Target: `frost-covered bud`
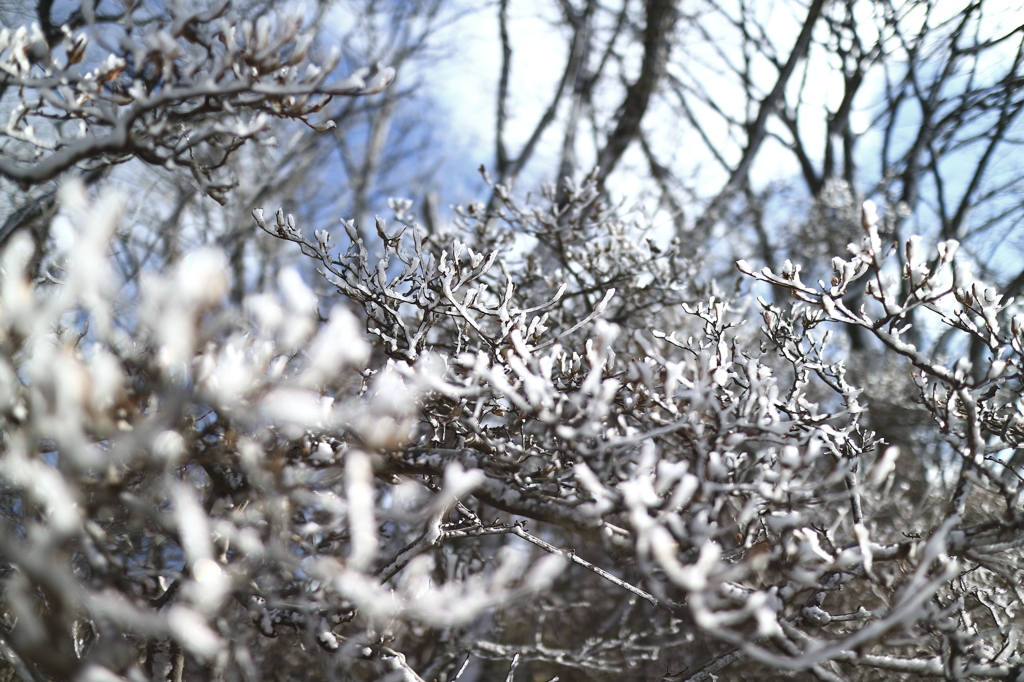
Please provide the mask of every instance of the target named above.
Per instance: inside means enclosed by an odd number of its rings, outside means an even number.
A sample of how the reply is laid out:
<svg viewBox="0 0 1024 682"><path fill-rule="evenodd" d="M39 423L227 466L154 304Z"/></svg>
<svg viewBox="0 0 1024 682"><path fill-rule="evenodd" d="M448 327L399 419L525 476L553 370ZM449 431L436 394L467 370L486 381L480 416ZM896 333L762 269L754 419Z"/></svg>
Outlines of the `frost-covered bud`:
<svg viewBox="0 0 1024 682"><path fill-rule="evenodd" d="M394 68L378 65L375 73L365 87L366 94L375 94L380 92L386 88L395 78L396 72Z"/></svg>
<svg viewBox="0 0 1024 682"><path fill-rule="evenodd" d="M900 448L897 446L889 446L876 460L865 477L866 481L873 485L879 485L884 481L895 468L895 464L900 454Z"/></svg>
<svg viewBox="0 0 1024 682"><path fill-rule="evenodd" d="M1016 314L1011 318L1010 325L1011 334L1018 335L1024 333L1024 314Z"/></svg>
<svg viewBox="0 0 1024 682"><path fill-rule="evenodd" d="M223 251L213 248L203 248L187 255L182 261L179 267L176 280L177 291L187 305L193 305L201 308L212 305L222 300L229 287L229 267L226 255Z"/></svg>
<svg viewBox="0 0 1024 682"><path fill-rule="evenodd" d="M879 216L876 205L873 201L867 200L862 204L861 219L861 224L863 229L869 233L872 228L876 227L879 221Z"/></svg>
<svg viewBox="0 0 1024 682"><path fill-rule="evenodd" d="M331 311L328 324L321 329L311 344L309 351L311 373L321 379L330 377L344 365L355 367L362 367L369 358L370 348L363 337L362 326L352 313L340 306L335 306Z"/></svg>
<svg viewBox="0 0 1024 682"><path fill-rule="evenodd" d="M292 310L307 314L315 312L318 304L318 298L305 282L300 274L293 268L284 268L278 276L278 284L285 301Z"/></svg>
<svg viewBox="0 0 1024 682"><path fill-rule="evenodd" d="M963 287L959 287L953 290L954 298L962 305L967 308L969 308L973 306L975 302L969 290Z"/></svg>
<svg viewBox="0 0 1024 682"><path fill-rule="evenodd" d="M315 238L321 251L326 252L331 249L331 236L329 232L325 230L316 230L314 233Z"/></svg>
<svg viewBox="0 0 1024 682"><path fill-rule="evenodd" d="M971 267L969 263L959 263L954 270L954 279L953 286L957 289L966 289L971 286L974 281Z"/></svg>
<svg viewBox="0 0 1024 682"><path fill-rule="evenodd" d="M958 381L964 381L970 374L973 368L973 364L968 358L959 358L954 365L954 378Z"/></svg>
<svg viewBox="0 0 1024 682"><path fill-rule="evenodd" d="M959 242L953 238L939 243L937 246L937 250L940 258L940 262L944 264L951 263L959 247Z"/></svg>
<svg viewBox="0 0 1024 682"><path fill-rule="evenodd" d="M921 237L918 235L913 235L906 242L906 261L904 269L904 278L910 280L912 287L916 288L921 286L927 279L930 273L929 269L926 264L920 261L920 249Z"/></svg>
<svg viewBox="0 0 1024 682"><path fill-rule="evenodd" d="M920 235L911 235L908 239L905 245L905 253L908 264L913 265L919 260L920 244L922 240Z"/></svg>

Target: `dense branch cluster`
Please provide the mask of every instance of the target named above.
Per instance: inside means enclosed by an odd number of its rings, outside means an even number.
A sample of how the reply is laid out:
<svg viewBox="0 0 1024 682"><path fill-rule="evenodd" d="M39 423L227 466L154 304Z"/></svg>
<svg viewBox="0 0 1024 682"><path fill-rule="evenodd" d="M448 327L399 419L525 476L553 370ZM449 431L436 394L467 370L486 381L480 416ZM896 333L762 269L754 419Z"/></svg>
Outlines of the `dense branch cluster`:
<svg viewBox="0 0 1024 682"><path fill-rule="evenodd" d="M327 130L333 124L315 125L307 118L324 107L332 96L366 95L381 91L395 76L390 68L364 69L341 81L331 79L341 54L336 49L318 65L308 59L313 33L302 33L301 15L283 18L264 15L252 20L229 16L227 1L205 12L196 12L171 4L168 20L157 16L137 16L130 8L121 16L103 18L111 30L100 33L93 47L86 32L75 33L67 24L47 34L37 24L0 30L0 92L16 88L21 102L11 110L1 130L4 158L0 162L0 175L25 186L47 181L76 166L95 169L134 157L166 168L178 165L189 167L206 193L223 202L228 185L212 175L241 144L268 130L268 116L301 120Z"/></svg>
<svg viewBox="0 0 1024 682"><path fill-rule="evenodd" d="M952 271L956 243L942 243L930 262L917 239L907 242L904 280L893 270L871 206L865 207L865 238L835 261L832 284L805 285L798 266L747 273L794 293L791 305L763 303L759 330L739 299L699 298L679 251L627 239L644 231L602 207L593 179L568 192L569 203L526 208L510 200L496 217L469 206L453 230L428 235L395 200L397 230L381 220L370 244L350 228L349 247L337 251L325 231L306 238L292 216L255 214L258 226L300 246L348 303L328 306L291 270L282 271L276 293L251 294L238 308L225 305L225 256L209 248L188 254L173 271L140 280L135 303L124 297L103 256L118 221L119 198L107 194L92 204L79 185L65 185L63 219L74 226L60 281L30 283L31 241L19 238L5 251L3 298L5 533L5 656L23 675L69 679L101 670L146 679L184 665L189 675L258 678L258 669L313 655L333 677L370 665L428 679L452 679L464 661L517 660L552 672L575 668L593 675L624 673L703 679L738 658L833 679L840 664L896 671L1008 677L1015 668L1016 562L1024 532L1012 455L1024 434L1020 395L1021 315L983 285ZM865 406L830 342L829 321L863 326L893 353L903 356L959 476L912 528L893 522L912 502L897 469L904 455L864 425ZM982 337L995 360L981 381L962 360L949 366L915 351L904 322L913 308L924 308L955 333ZM860 279L877 308L849 309L843 296ZM565 614L581 607L606 623L590 630ZM258 646L280 635L323 651ZM539 592L540 612L523 606L516 597ZM486 613L497 613L491 635L479 629ZM586 599L558 607L560 593Z"/></svg>
<svg viewBox="0 0 1024 682"><path fill-rule="evenodd" d="M322 57L307 22L246 7L212 6L85 3L65 16L41 0L35 25L0 30L0 181L25 192L10 199L0 231L0 680L406 680L708 680L770 674L817 680L1024 679L1024 507L1024 309L988 277L1017 271L1001 262L977 278L987 231L1012 221L1019 207L999 208L1021 178L986 186L997 157L1012 145L1019 108L1020 27L983 35L980 1L951 19L932 16L932 3L812 3L802 8L784 52L773 43L769 23L744 1L689 14L669 0L611 3L566 0L558 4L570 51L554 97L517 154L511 151L513 22L510 2L497 3L502 54L493 178L481 167L487 195L443 219L434 200L388 199L389 215L367 223L376 175L403 155L386 144L412 89L329 108L331 98L385 90L396 74L381 65L335 81L338 52ZM663 111L668 96L725 173L711 194L684 187L649 136L647 110ZM851 115L865 74L899 53L907 65L884 83L882 175L867 193L859 189ZM356 25L370 52L413 61L444 17L440 1L400 4L401 31L372 26L388 11L370 0ZM714 43L713 29L742 31L742 59L721 72L742 82L746 118L729 112L697 63L679 70L681 31ZM760 147L779 143L797 157L808 200L791 224L767 218L775 198L751 180ZM807 110L813 56L826 47L838 56L846 95L829 117L823 159L816 159L798 117ZM557 183L526 199L512 189L558 116L566 116ZM639 151L664 202L651 214L615 202L610 187ZM336 179L316 165L325 138L339 151L352 212L307 200ZM155 202L127 195L108 168L137 159L152 173ZM906 99L922 104L919 136L895 135ZM980 160L947 194L949 165L964 153ZM996 80L980 77L988 53L1017 54ZM591 126L595 170L581 174L584 126ZM709 110L737 135L707 136ZM930 186L938 198L933 213L920 210ZM984 203L980 226L961 207ZM252 181L231 195L232 173Z"/></svg>

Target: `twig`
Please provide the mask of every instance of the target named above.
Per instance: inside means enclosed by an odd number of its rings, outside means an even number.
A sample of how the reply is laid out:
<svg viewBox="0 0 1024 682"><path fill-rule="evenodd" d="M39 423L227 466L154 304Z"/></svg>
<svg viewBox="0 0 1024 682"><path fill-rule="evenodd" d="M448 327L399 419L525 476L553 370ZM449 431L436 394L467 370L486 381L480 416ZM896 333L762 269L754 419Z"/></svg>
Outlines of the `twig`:
<svg viewBox="0 0 1024 682"><path fill-rule="evenodd" d="M520 522L511 528L511 533L553 554L559 555L591 571L612 583L646 600L656 607L674 615L675 609L659 600L652 595L620 579L608 572L577 556L573 550L566 551L548 543L534 536L525 530Z"/></svg>

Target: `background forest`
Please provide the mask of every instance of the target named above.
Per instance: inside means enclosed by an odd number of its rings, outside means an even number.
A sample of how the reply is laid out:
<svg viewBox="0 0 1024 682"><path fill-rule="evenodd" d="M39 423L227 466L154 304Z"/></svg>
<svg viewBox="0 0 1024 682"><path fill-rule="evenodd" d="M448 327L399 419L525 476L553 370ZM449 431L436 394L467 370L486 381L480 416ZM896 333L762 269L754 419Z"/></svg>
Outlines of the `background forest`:
<svg viewBox="0 0 1024 682"><path fill-rule="evenodd" d="M1024 309L1013 299L1024 291L1024 6L983 0L496 0L214 1L2 0L0 13L0 680L431 680L1024 679L1024 385Z"/></svg>

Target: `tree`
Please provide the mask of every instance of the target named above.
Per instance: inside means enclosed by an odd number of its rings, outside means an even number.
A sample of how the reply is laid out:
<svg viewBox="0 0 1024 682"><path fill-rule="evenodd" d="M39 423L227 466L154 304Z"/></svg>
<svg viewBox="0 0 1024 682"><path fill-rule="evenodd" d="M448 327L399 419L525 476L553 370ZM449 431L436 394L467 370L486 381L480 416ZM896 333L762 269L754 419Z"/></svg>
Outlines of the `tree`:
<svg viewBox="0 0 1024 682"><path fill-rule="evenodd" d="M776 269L787 258L817 258L857 237L860 201L876 196L913 218L893 224L901 241L914 230L935 241L959 238L978 269L1005 283L1007 295L1017 294L1019 266L991 258L993 244L1019 240L1021 167L1017 163L1021 124L1023 25L1015 8L988 2L754 2L735 0L686 3L604 2L560 2L549 15L564 29L551 42L564 41L565 61L550 103L534 125L519 120L528 132L520 146L507 138L517 101L514 80L519 33L508 3L499 3L498 20L504 58L497 81L494 170L496 182L510 186L532 163L534 174L553 182L600 167L600 179L612 189L640 185L657 196L687 248L730 253L715 264L728 269L735 258L754 258ZM546 142L562 151L555 168L544 168L535 151Z"/></svg>
<svg viewBox="0 0 1024 682"><path fill-rule="evenodd" d="M216 126L281 103L241 69L226 76L227 97L172 98L176 85L129 84L123 106L113 86L95 97L98 140L128 111L160 97L196 116L187 121L212 150L179 149L181 128L128 127L135 145L69 161L47 210L10 233L0 257L0 594L2 675L24 679L490 679L711 679L745 672L824 679L1017 678L1024 664L1018 644L1024 515L1020 506L1024 311L971 273L955 240L894 239L910 222L897 204L839 203L840 218L857 224L846 253L756 268L741 260L727 279L680 233L666 245L657 220L609 201L609 175L631 144L643 143L639 122L665 74L675 9L646 3L642 60L604 148L614 164L545 189L537 202L523 202L507 187L516 165L507 151L486 203L459 206L452 223L421 227L408 200L395 199L370 230L350 219L333 235L316 218L253 205L251 228L305 256L334 295L316 295L297 267L280 267L273 281L251 290L233 272L237 251L212 246L168 252L160 267L124 268L119 258L127 197L100 171L130 155L221 168L245 136ZM124 54L150 37L149 60L185 74L231 50L231 14L170 36L185 15L162 9L105 19L83 4L82 26L100 36L109 20ZM39 119L67 116L46 107L70 100L39 57L6 71L21 101L39 101ZM920 415L921 446L874 428L880 396L901 397ZM886 372L869 387L858 382L849 328L858 329ZM256 21L238 60L265 36L288 36L263 58L290 61L298 34ZM332 89L326 68L316 82L272 80L304 94L366 94L378 83ZM5 34L8 66L30 54L32 30ZM73 28L65 49L49 47L54 64L69 65L78 40ZM29 184L34 168L11 161L11 180ZM55 137L48 161L80 143ZM830 272L830 282L805 283L806 272ZM190 218L172 207L168 229ZM590 19L567 5L581 28ZM769 284L756 299L747 284Z"/></svg>

